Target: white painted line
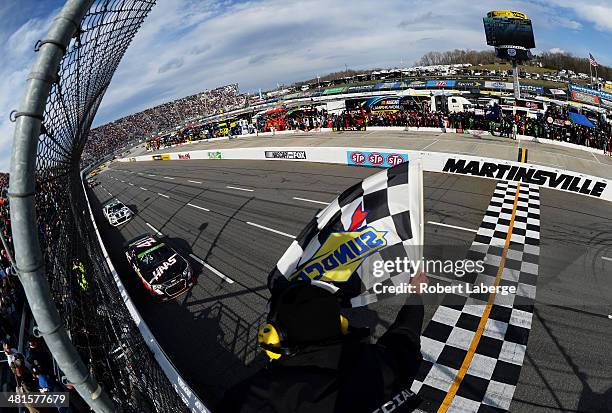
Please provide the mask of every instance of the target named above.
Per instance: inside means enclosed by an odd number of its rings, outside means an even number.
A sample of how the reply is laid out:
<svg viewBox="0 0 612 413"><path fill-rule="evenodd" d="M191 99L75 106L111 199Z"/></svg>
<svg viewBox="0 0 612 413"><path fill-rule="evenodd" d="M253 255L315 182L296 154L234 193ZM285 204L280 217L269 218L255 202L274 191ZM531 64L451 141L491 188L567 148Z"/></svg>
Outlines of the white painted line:
<svg viewBox="0 0 612 413"><path fill-rule="evenodd" d="M608 319L611 319L612 321L612 314L610 314L609 316L608 314Z"/></svg>
<svg viewBox="0 0 612 413"><path fill-rule="evenodd" d="M123 180L120 181L123 183L125 183L125 181Z"/></svg>
<svg viewBox="0 0 612 413"><path fill-rule="evenodd" d="M193 254L190 254L190 257L201 264L202 265L221 278L227 282L231 284L235 283L234 282L233 280L226 276L216 269L208 264L198 257Z"/></svg>
<svg viewBox="0 0 612 413"><path fill-rule="evenodd" d="M231 189L239 190L244 191L251 192L255 191L253 189L249 189L237 187L231 186L226 186L226 188Z"/></svg>
<svg viewBox="0 0 612 413"><path fill-rule="evenodd" d="M187 205L192 207L195 208L205 211L209 212L210 210L206 208L196 205L189 203Z"/></svg>
<svg viewBox="0 0 612 413"><path fill-rule="evenodd" d="M154 177L157 175L152 174L148 174L149 177Z"/></svg>
<svg viewBox="0 0 612 413"><path fill-rule="evenodd" d="M479 231L473 229L447 224L430 221L426 222L429 224L445 227L460 230L476 233Z"/></svg>
<svg viewBox="0 0 612 413"><path fill-rule="evenodd" d="M294 200L296 200L308 202L325 205L329 205L327 204L329 203L325 202L314 200L303 198L297 197L293 197Z"/></svg>
<svg viewBox="0 0 612 413"><path fill-rule="evenodd" d="M599 160L592 151L591 154L599 164L602 164L600 160L599 162Z"/></svg>
<svg viewBox="0 0 612 413"><path fill-rule="evenodd" d="M606 261L608 261L612 262L612 258L607 257L603 256L601 258Z"/></svg>
<svg viewBox="0 0 612 413"><path fill-rule="evenodd" d="M129 183L130 186L134 186L134 184L133 183Z"/></svg>
<svg viewBox="0 0 612 413"><path fill-rule="evenodd" d="M165 176L163 178L171 180L174 180L176 178Z"/></svg>
<svg viewBox="0 0 612 413"><path fill-rule="evenodd" d="M138 175L143 175L143 174L139 172Z"/></svg>
<svg viewBox="0 0 612 413"><path fill-rule="evenodd" d="M150 224L146 222L144 223L149 227L159 236L163 236L163 234L158 230Z"/></svg>
<svg viewBox="0 0 612 413"><path fill-rule="evenodd" d="M138 187L142 190L147 191L147 189L143 187Z"/></svg>
<svg viewBox="0 0 612 413"><path fill-rule="evenodd" d="M158 195L159 195L166 198L171 198L169 196L161 193L158 193Z"/></svg>
<svg viewBox="0 0 612 413"><path fill-rule="evenodd" d="M424 147L425 148L420 149L420 151L424 151L425 150L439 141L437 138L436 140L435 140L429 144Z"/></svg>
<svg viewBox="0 0 612 413"><path fill-rule="evenodd" d="M293 235L283 232L277 230L261 225L251 222L245 222L249 225L266 230L277 234L282 235L289 238L295 239L296 237Z"/></svg>
<svg viewBox="0 0 612 413"><path fill-rule="evenodd" d="M199 181L189 180L187 181L189 182L198 184L202 184L203 183Z"/></svg>

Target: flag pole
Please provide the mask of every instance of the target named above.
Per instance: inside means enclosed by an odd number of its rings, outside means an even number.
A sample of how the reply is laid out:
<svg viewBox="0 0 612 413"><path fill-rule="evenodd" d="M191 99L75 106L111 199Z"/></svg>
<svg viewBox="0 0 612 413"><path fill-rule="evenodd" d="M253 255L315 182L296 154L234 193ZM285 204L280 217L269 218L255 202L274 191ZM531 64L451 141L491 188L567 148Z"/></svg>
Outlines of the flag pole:
<svg viewBox="0 0 612 413"><path fill-rule="evenodd" d="M589 60L590 77L590 87L593 88L593 84L592 67L592 63L590 59Z"/></svg>

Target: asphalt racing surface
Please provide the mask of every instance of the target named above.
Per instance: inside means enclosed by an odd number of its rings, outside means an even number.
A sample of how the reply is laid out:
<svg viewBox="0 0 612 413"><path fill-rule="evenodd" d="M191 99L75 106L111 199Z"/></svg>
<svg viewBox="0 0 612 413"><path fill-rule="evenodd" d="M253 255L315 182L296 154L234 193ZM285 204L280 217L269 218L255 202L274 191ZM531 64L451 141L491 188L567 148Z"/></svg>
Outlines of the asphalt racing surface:
<svg viewBox="0 0 612 413"><path fill-rule="evenodd" d="M269 161L244 161L208 160L123 163L115 163L96 177L101 184L90 191L92 208L111 258L140 312L166 353L195 391L212 407L227 388L253 372L266 361L255 345L256 331L264 319L268 293L266 286L267 276L293 239L318 211L345 189L379 170L327 164ZM609 300L612 295L612 205L607 202L559 192L541 190L541 247L536 306L526 355L510 412L545 412L549 411L600 412L612 411L612 305ZM474 238L495 187L493 180L426 172L424 179L426 256L463 258ZM190 261L198 274L198 283L190 292L166 303L154 303L124 259L123 242L144 233L160 234ZM398 303L389 300L350 312L351 323L372 326L375 336L380 335L394 318ZM101 216L101 203L116 197L137 213L133 221L114 229ZM426 307L425 326L436 309L435 303Z"/></svg>

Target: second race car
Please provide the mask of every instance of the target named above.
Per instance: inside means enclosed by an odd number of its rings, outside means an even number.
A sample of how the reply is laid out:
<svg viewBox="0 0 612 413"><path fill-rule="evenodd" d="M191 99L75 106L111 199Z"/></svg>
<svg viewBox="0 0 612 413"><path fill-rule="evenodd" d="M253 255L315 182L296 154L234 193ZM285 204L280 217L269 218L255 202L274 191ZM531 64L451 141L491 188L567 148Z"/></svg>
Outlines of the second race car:
<svg viewBox="0 0 612 413"><path fill-rule="evenodd" d="M175 250L164 242L149 234L144 234L125 243L127 259L151 295L163 301L177 297L191 288L195 282L193 271L188 261Z"/></svg>
<svg viewBox="0 0 612 413"><path fill-rule="evenodd" d="M105 204L103 207L103 213L104 215L112 226L118 226L130 220L133 216L133 212L119 200L113 199Z"/></svg>

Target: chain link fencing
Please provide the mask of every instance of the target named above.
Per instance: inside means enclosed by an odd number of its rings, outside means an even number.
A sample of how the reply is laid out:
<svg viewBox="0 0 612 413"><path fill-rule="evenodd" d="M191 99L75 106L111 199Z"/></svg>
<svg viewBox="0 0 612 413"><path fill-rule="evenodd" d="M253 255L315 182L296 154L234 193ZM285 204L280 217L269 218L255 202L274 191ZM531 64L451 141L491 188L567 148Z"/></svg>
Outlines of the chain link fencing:
<svg viewBox="0 0 612 413"><path fill-rule="evenodd" d="M124 412L181 412L188 411L145 343L121 296L98 243L89 213L81 179L80 159L93 120L114 73L123 56L156 1L142 0L71 0L72 6L87 8L81 22L65 22L79 27L67 47L54 40L41 40L34 49L39 53L51 43L64 53L56 73L42 73L41 78L53 76L36 145L29 144L30 151L36 150L34 175L36 226L31 225L31 230L37 232L44 268L52 299L68 335L89 373L110 396L117 409ZM31 167L21 168L14 148L11 181L32 172ZM17 112L17 116L36 118L34 113ZM29 195L17 194L14 189L13 196L17 201ZM24 126L18 122L16 142Z"/></svg>

